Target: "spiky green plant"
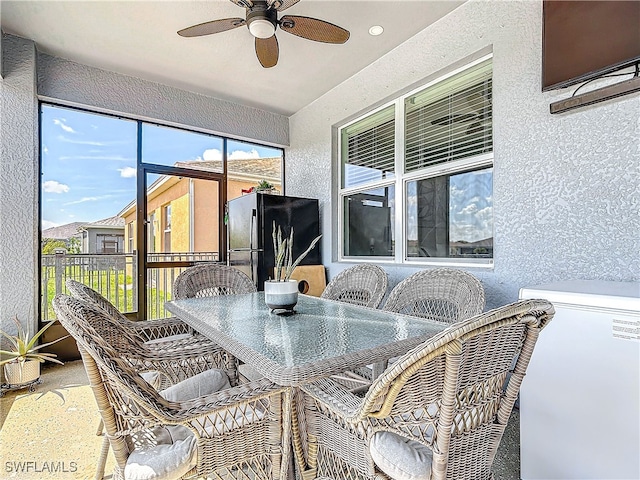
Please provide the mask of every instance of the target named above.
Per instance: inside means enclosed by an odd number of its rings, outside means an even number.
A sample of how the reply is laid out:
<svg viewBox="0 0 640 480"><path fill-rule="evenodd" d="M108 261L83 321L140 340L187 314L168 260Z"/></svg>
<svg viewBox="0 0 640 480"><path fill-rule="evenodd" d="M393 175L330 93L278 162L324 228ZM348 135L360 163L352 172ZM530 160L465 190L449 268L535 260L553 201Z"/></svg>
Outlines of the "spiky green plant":
<svg viewBox="0 0 640 480"><path fill-rule="evenodd" d="M0 365L14 362L23 363L28 360L36 360L41 363L49 361L60 364L64 364L55 358L57 354L37 351L43 348L53 344L68 337L68 335L47 343L40 345L36 345L39 339L49 327L55 323L53 321L48 323L39 330L35 335L31 336L28 329L23 327L17 316L13 319L17 327L17 335L10 335L0 329L0 333L9 340L11 349L9 350L0 350L0 356L9 357L0 361Z"/></svg>
<svg viewBox="0 0 640 480"><path fill-rule="evenodd" d="M274 189L274 185L269 182L265 180L263 180L255 187L257 191L266 190L270 190Z"/></svg>
<svg viewBox="0 0 640 480"><path fill-rule="evenodd" d="M293 226L288 238L283 238L280 226L276 226L275 221L273 221L272 235L275 259L274 280L279 281L288 281L293 271L317 243L322 235L317 236L311 243L307 249L294 261L292 255L294 232Z"/></svg>

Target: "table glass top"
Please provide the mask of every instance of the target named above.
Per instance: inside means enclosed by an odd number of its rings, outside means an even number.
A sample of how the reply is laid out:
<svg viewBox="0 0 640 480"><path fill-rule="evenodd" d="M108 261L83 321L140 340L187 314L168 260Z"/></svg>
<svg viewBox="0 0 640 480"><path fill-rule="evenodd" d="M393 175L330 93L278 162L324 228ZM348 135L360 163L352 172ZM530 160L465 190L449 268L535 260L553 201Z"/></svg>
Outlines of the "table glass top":
<svg viewBox="0 0 640 480"><path fill-rule="evenodd" d="M263 292L251 294L220 296L171 301L167 303L167 309L190 324L197 330L225 346L237 346L236 343L247 347L279 366L286 368L296 367L373 349L379 349L383 346L410 339L416 344L418 338L424 340L443 330L447 325L442 323L308 296L300 295L293 315L271 313L265 304Z"/></svg>

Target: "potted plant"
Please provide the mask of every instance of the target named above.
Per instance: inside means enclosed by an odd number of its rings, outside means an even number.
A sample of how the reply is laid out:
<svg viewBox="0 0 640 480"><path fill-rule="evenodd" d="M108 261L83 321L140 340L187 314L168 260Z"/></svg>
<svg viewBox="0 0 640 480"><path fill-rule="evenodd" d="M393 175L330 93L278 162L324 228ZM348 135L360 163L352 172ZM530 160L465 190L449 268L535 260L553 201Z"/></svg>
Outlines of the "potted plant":
<svg viewBox="0 0 640 480"><path fill-rule="evenodd" d="M274 192L275 188L274 185L269 182L265 180L263 180L255 187L255 191L257 192L270 193Z"/></svg>
<svg viewBox="0 0 640 480"><path fill-rule="evenodd" d="M307 249L294 260L293 257L293 249L294 229L292 227L288 238L283 238L281 228L273 222L272 237L275 257L274 278L265 282L265 301L267 305L272 311L280 309L292 312L297 302L298 294L298 281L290 279L291 275L295 269L317 243L322 235L317 236L311 243Z"/></svg>
<svg viewBox="0 0 640 480"><path fill-rule="evenodd" d="M5 380L9 387L16 387L25 386L34 382L40 378L40 364L45 361L49 361L61 364L63 363L54 358L57 356L53 353L47 353L39 351L42 348L62 340L67 337L62 337L54 341L38 345L37 342L47 329L52 326L55 322L49 322L44 326L34 335L30 335L29 330L24 328L17 316L13 319L17 327L17 335L12 335L0 330L0 334L10 341L10 350L0 350L0 358L7 357L0 360L0 364L4 369Z"/></svg>

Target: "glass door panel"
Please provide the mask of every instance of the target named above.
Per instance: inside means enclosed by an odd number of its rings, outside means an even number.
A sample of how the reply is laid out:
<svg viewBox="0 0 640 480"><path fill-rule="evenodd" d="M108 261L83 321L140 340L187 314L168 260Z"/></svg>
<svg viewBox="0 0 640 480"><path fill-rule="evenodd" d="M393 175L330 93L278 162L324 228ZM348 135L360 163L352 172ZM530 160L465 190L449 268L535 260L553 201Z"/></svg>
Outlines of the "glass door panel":
<svg viewBox="0 0 640 480"><path fill-rule="evenodd" d="M221 220L222 193L220 180L164 174L160 175L147 173L146 209L147 245L146 272L145 278L147 318L162 318L168 315L164 310L164 303L172 298L173 285L176 277L187 267L204 262L217 262L221 260L222 231Z"/></svg>

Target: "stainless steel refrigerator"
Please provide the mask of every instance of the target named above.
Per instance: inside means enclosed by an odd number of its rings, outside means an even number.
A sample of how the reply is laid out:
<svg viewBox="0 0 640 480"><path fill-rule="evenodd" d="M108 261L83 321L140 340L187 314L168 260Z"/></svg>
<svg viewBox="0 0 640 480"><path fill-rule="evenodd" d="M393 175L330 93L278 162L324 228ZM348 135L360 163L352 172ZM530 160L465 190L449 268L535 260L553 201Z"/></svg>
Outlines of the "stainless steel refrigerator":
<svg viewBox="0 0 640 480"><path fill-rule="evenodd" d="M227 205L227 214L228 264L246 273L255 283L259 291L263 290L265 281L272 275L274 266L274 252L272 240L273 222L282 228L283 234L288 236L292 226L294 230L293 259L306 250L313 239L320 234L319 221L319 205L317 199L313 199L257 193L251 193L229 201ZM301 263L303 265L321 265L320 246L318 242Z"/></svg>

